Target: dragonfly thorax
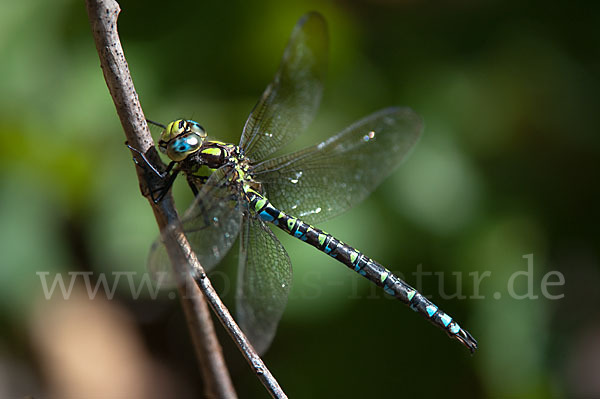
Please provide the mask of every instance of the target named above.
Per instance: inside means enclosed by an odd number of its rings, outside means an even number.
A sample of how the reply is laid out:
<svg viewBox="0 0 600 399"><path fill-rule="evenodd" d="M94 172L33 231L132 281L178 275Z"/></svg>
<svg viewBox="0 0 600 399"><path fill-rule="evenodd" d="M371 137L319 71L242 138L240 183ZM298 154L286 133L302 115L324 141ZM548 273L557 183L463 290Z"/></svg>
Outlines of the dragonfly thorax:
<svg viewBox="0 0 600 399"><path fill-rule="evenodd" d="M202 166L206 166L211 169L217 169L227 164L232 165L239 163L241 156L238 146L217 141L205 141L197 151L187 157L185 165L182 165L182 168L191 167L194 165Z"/></svg>

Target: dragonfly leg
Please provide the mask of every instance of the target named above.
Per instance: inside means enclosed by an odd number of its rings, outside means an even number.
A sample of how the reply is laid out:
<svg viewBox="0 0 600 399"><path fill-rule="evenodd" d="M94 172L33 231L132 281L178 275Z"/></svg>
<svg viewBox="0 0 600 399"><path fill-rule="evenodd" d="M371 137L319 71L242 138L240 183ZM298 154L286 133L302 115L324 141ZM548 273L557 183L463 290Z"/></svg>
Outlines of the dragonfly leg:
<svg viewBox="0 0 600 399"><path fill-rule="evenodd" d="M164 185L157 190L153 192L151 192L151 196L155 204L159 203L164 197L168 192L172 186L179 172L179 169L175 169L168 177ZM158 191L159 193L158 197L154 198L154 193ZM173 161L168 166L167 171L172 167Z"/></svg>
<svg viewBox="0 0 600 399"><path fill-rule="evenodd" d="M153 121L149 119L146 119L147 123L160 127L164 130L165 128L166 130L166 126L164 124Z"/></svg>
<svg viewBox="0 0 600 399"><path fill-rule="evenodd" d="M133 160L136 164L142 167L151 170L158 178L164 179L169 172L173 167L174 162L170 163L166 171L162 173L156 169L152 163L148 159L145 154L136 148L130 145L126 142L125 144L129 149L137 154L141 157L143 161L143 166L135 156Z"/></svg>
<svg viewBox="0 0 600 399"><path fill-rule="evenodd" d="M135 156L133 159L136 165L142 167L147 175L151 173L165 183L156 189L150 189L150 195L154 203L159 203L164 197L167 194L179 172L179 169L172 170L176 164L175 160L169 163L165 171L161 173L149 160L146 155L136 148L133 147L126 142L126 146L141 157L142 161L141 163ZM155 195L159 192L158 196Z"/></svg>
<svg viewBox="0 0 600 399"><path fill-rule="evenodd" d="M201 176L203 177L197 177L195 176L192 180L188 175L187 181L189 186L193 193L194 197L198 196L199 191L195 181L198 181L202 185L206 183L207 177Z"/></svg>

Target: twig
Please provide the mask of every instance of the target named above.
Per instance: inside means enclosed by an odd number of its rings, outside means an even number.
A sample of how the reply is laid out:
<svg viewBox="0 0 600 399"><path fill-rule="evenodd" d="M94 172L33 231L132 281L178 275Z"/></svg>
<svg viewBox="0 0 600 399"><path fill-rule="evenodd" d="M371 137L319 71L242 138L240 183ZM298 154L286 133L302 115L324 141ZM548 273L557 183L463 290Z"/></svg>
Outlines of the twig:
<svg viewBox="0 0 600 399"><path fill-rule="evenodd" d="M206 298L219 319L271 395L276 398L287 398L277 382L258 355L218 296L181 230L176 229L165 237L165 243L169 257L177 275L193 275L196 285L204 295L193 295L190 301L185 294L185 287L180 287L180 294L196 351L206 385L206 396L232 398L236 397L222 354L206 304ZM88 14L105 79L129 144L143 153L156 165L164 166L158 156L133 84L117 32L117 20L121 7L113 0L86 0ZM170 194L157 204L149 199L160 230L177 222L178 217ZM156 182L147 180L147 176L141 168L136 168L141 190L149 198L147 194ZM190 270L194 273L183 273Z"/></svg>
<svg viewBox="0 0 600 399"><path fill-rule="evenodd" d="M115 105L128 141L133 146L145 152L150 152L154 159L158 159L150 133L134 87L119 39L116 24L120 9L116 1L88 0L87 5L88 14L106 82ZM205 383L205 394L209 397L230 398L236 396L215 332L206 301L202 295L192 295L191 298L185 295L185 287L180 287L180 297ZM157 207L150 200L157 221L161 229L177 216L170 195ZM138 168L137 172L142 190L147 190L144 172Z"/></svg>

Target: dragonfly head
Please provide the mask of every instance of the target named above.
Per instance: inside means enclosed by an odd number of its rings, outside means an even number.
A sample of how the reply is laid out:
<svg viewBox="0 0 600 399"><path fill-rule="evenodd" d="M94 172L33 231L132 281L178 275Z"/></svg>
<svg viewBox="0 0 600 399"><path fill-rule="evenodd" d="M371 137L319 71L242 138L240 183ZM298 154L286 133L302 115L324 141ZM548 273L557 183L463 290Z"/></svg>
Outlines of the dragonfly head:
<svg viewBox="0 0 600 399"><path fill-rule="evenodd" d="M162 132L158 145L161 152L166 153L171 160L178 162L182 161L190 155L199 150L203 142L206 138L207 134L203 127L196 122L189 120L177 120L168 124Z"/></svg>

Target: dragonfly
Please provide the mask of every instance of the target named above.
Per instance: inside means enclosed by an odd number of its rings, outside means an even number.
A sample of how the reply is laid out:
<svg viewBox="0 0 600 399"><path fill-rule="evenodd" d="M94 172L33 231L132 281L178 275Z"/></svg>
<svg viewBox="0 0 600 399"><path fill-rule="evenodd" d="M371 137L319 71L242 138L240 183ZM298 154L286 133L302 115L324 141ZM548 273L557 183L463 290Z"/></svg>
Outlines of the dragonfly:
<svg viewBox="0 0 600 399"><path fill-rule="evenodd" d="M271 344L286 304L292 281L292 269L289 255L268 225L278 228L335 259L382 288L387 293L405 303L473 352L477 347L477 341L453 319L420 293L379 263L314 225L347 210L364 199L404 160L420 137L423 125L420 117L409 108L391 107L371 114L324 141L290 154L274 157L269 156L288 144L305 130L316 114L321 98L327 65L328 37L326 22L320 14L312 12L302 17L294 28L273 81L269 84L247 119L238 145L209 139L206 130L196 121L180 119L163 126L157 147L171 159L166 171L160 173L139 150L144 165L163 180L162 188L151 194L155 202L160 202L180 173L185 176L195 198L183 216L180 225L200 262L207 272L215 267L239 237L238 282L236 292L236 319L258 352L263 353ZM163 239L159 237L151 247L148 266L153 270L163 269L169 264Z"/></svg>

